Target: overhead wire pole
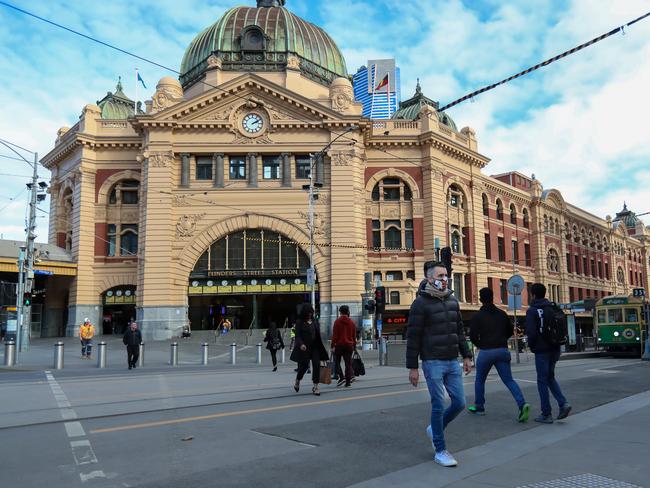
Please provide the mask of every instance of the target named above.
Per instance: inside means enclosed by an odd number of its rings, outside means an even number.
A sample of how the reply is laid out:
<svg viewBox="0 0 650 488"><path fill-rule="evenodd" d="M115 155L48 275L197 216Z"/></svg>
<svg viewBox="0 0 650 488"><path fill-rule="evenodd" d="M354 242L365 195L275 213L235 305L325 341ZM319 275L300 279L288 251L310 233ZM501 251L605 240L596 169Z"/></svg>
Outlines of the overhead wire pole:
<svg viewBox="0 0 650 488"><path fill-rule="evenodd" d="M23 322L22 338L18 350L21 350L20 347L28 349L30 344L31 328L31 299L28 304L24 304L24 299L26 295L30 296L33 289L34 271L34 258L36 219L36 213L38 193L38 153L34 153L34 157L32 181L30 188L31 191L29 209L29 219L26 234L26 253L25 257L26 265L23 272L23 295L18 297L19 301L23 301L23 309L26 318Z"/></svg>

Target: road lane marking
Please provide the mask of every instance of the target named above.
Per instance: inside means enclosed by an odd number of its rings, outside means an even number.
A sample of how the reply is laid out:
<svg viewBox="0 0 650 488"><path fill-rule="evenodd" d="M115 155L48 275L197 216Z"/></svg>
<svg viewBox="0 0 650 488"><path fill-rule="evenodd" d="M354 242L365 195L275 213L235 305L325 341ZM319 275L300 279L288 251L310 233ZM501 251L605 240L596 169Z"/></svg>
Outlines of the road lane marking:
<svg viewBox="0 0 650 488"><path fill-rule="evenodd" d="M95 455L89 440L85 439L87 440L71 441L70 444L72 448L73 456L77 465L94 464L99 463Z"/></svg>
<svg viewBox="0 0 650 488"><path fill-rule="evenodd" d="M80 422L76 421L74 422L67 422L64 424L68 437L85 437L85 432Z"/></svg>
<svg viewBox="0 0 650 488"><path fill-rule="evenodd" d="M104 472L100 470L96 470L98 471L93 471L87 474L81 473L80 474L80 478L83 483L95 478L106 478L106 476Z"/></svg>
<svg viewBox="0 0 650 488"><path fill-rule="evenodd" d="M296 404L290 404L271 407L263 407L251 409L226 412L159 421L95 429L89 431L90 434L95 434L110 433L128 430L142 429L147 428L178 424L236 416L285 410L315 406L334 404L352 401L379 398L427 391L427 387L413 389L364 395L360 395L334 399L313 401ZM468 383L464 383L464 386L473 385L473 381ZM486 382L491 382L496 380L489 380Z"/></svg>
<svg viewBox="0 0 650 488"><path fill-rule="evenodd" d="M588 369L584 371L589 372L591 372L607 374L614 374L621 373L621 371L610 370L604 369L599 369L596 368L592 369Z"/></svg>

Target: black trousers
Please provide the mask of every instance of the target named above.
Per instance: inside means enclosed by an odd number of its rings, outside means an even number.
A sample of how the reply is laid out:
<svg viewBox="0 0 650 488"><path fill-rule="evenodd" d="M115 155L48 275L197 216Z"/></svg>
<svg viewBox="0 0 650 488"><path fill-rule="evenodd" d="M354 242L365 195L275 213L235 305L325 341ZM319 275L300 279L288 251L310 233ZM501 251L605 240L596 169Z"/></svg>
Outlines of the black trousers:
<svg viewBox="0 0 650 488"><path fill-rule="evenodd" d="M335 346L335 359L337 372L339 376L339 380L343 379L343 376L341 368L341 358L345 359L344 360L345 366L345 378L346 384L350 384L353 376L353 371L351 361L352 356L354 349L354 345L344 345L340 346Z"/></svg>
<svg viewBox="0 0 650 488"><path fill-rule="evenodd" d="M320 356L318 351L312 349L311 354L311 359L304 361L298 362L298 370L296 378L297 381L301 381L305 373L309 367L309 364L311 360L312 380L313 384L318 384L320 380Z"/></svg>
<svg viewBox="0 0 650 488"><path fill-rule="evenodd" d="M128 366L132 367L135 366L139 358L139 345L127 345L127 352Z"/></svg>
<svg viewBox="0 0 650 488"><path fill-rule="evenodd" d="M273 366L276 367L277 365L277 351L279 350L273 349L268 350L270 351L272 362Z"/></svg>

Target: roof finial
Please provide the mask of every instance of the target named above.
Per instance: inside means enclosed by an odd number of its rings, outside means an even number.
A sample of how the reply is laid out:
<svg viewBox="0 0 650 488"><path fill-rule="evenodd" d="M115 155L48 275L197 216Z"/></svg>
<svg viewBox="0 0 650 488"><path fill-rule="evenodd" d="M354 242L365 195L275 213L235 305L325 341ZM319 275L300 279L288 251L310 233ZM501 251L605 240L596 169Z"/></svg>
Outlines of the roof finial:
<svg viewBox="0 0 650 488"><path fill-rule="evenodd" d="M285 0L257 0L257 6L258 8L267 7L283 7L285 3Z"/></svg>
<svg viewBox="0 0 650 488"><path fill-rule="evenodd" d="M627 211L628 210L627 208L626 201L624 201L623 211Z"/></svg>
<svg viewBox="0 0 650 488"><path fill-rule="evenodd" d="M119 92L121 92L123 89L121 82L121 76L118 76L118 82L116 88L116 93Z"/></svg>
<svg viewBox="0 0 650 488"><path fill-rule="evenodd" d="M420 84L419 78L417 78L416 91L416 95L420 95L422 92Z"/></svg>

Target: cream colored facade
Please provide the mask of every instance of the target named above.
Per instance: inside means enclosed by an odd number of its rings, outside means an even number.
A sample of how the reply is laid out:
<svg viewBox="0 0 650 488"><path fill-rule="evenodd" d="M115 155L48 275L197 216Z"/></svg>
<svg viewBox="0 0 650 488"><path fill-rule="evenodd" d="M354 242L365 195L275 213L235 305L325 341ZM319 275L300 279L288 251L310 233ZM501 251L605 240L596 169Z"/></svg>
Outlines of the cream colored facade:
<svg viewBox="0 0 650 488"><path fill-rule="evenodd" d="M361 105L354 102L349 79L337 78L328 86L304 75L290 56L281 72L224 70L217 55L208 59L203 79L183 89L174 78L162 78L145 112L125 119L106 119L98 105L86 105L76 126L60 129L54 149L42 160L52 172L50 242L71 249L78 273L69 292L68 334L73 334L84 316L101 323L107 291L124 287L134 291L137 318L147 338L161 339L177 335L191 314L192 269L212 244L239 231L262 229L280 235L309 253L308 204L303 186L309 181L299 176L295 158L317 153L331 143L322 162L315 167L315 177L324 183L315 207L314 264L317 274L321 320L329 327L340 304L350 304L355 316L360 316L365 271L378 273L389 291L389 310L407 310L416 293L425 260L434 259L436 246L452 245L454 232L461 241L453 260L462 306L467 311L478 309L478 288L492 285L498 298L502 281L517 271L528 282L545 282L558 302L578 300L578 289L596 293L629 293L634 286L648 289L650 233L641 223L632 229L622 223L601 219L565 202L558 191L543 191L540 182L516 173L492 177L484 173L490 159L480 153L475 132L468 126L457 132L439 120L434 106L424 105L417 120L371 120L361 117ZM133 231L123 224L137 224L137 253L106 252L112 241L115 247ZM567 263L575 259L604 266L600 274L572 272ZM264 156L280 156L277 178L265 178ZM117 197L130 189L119 185L125 181L138 182L137 204ZM230 162L237 157L244 158L246 179L231 178ZM199 163L211 159L211 179L199 179ZM373 227L378 221L380 246L373 242ZM386 245L387 238L394 242L400 232L400 249ZM504 242L504 258L498 257L499 236ZM372 192L378 184L384 193L376 199ZM389 188L398 179L400 197ZM604 263L610 266L609 278L605 278ZM120 240L110 236L113 224ZM622 280L616 279L619 267L624 270ZM496 215L499 200L504 216ZM242 286L252 286L248 274Z"/></svg>

